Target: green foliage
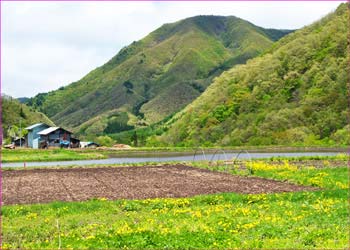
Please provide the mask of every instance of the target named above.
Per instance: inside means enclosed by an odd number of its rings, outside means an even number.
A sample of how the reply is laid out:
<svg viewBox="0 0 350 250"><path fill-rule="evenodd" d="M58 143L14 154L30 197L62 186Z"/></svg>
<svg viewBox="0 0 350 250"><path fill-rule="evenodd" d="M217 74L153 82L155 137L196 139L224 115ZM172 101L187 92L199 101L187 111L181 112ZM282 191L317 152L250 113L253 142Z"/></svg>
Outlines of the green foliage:
<svg viewBox="0 0 350 250"><path fill-rule="evenodd" d="M333 139L337 145L350 145L350 125L348 125L341 129L337 130L332 136L331 139Z"/></svg>
<svg viewBox="0 0 350 250"><path fill-rule="evenodd" d="M124 87L128 88L129 89L133 89L133 84L129 81L127 81L123 83Z"/></svg>
<svg viewBox="0 0 350 250"><path fill-rule="evenodd" d="M131 145L135 145L135 141L137 141L137 146L140 147L148 146L153 147L157 147L162 146L156 138L168 130L169 124L166 124L172 119L175 114L171 114L165 118L161 121L148 126L141 127L130 130L119 132L120 133L109 134L109 136L119 143Z"/></svg>
<svg viewBox="0 0 350 250"><path fill-rule="evenodd" d="M94 138L98 136L107 134L116 133L133 129L135 125L131 125L132 123L130 116L130 113L125 112L121 112L117 110L111 110L91 119L84 123L80 125L77 129L77 134L83 137Z"/></svg>
<svg viewBox="0 0 350 250"><path fill-rule="evenodd" d="M182 109L200 95L212 81L214 77L218 76L222 71L238 63L243 63L247 60L256 56L271 46L272 42L278 38L288 33L289 31L267 30L235 17L199 16L182 20L176 23L164 25L141 40L133 43L123 49L107 63L91 72L80 80L58 90L43 94L39 94L26 102L31 106L45 113L58 125L70 128L75 132L87 135L100 135L104 133L113 133L131 128L126 126L115 128L107 122L108 118L102 117L108 112L117 110L121 112L127 112L138 119L131 126L139 124L152 124L160 121L169 115ZM81 127L82 123L90 123L91 129Z"/></svg>
<svg viewBox="0 0 350 250"><path fill-rule="evenodd" d="M49 93L41 93L37 94L34 98L29 98L26 102L27 105L33 107L33 108L37 108L40 109L40 108L43 104L45 101L48 94Z"/></svg>
<svg viewBox="0 0 350 250"><path fill-rule="evenodd" d="M166 128L159 125L153 125L144 128L140 128L122 132L121 133L109 134L109 136L119 143L131 145L136 146L159 146L159 143L153 139L155 136L160 135L166 131Z"/></svg>
<svg viewBox="0 0 350 250"><path fill-rule="evenodd" d="M127 130L130 130L134 128L133 126L129 126L128 124L129 118L126 112L121 112L123 113L119 113L110 117L109 117L108 121L107 126L104 130L104 132L108 134L120 132Z"/></svg>
<svg viewBox="0 0 350 250"><path fill-rule="evenodd" d="M350 111L347 101L348 92L347 88L350 56L349 45L347 45L349 11L346 4L341 4L337 10L320 21L286 36L274 44L272 48L262 56L256 58L249 61L244 65L236 66L217 77L212 84L203 94L176 116L176 120L171 121L167 132L156 139L162 144L187 146L220 145L228 146L249 145L302 145L306 146L319 145L349 145L348 126L347 118Z"/></svg>
<svg viewBox="0 0 350 250"><path fill-rule="evenodd" d="M104 136L100 136L96 138L96 142L100 145L110 147L111 145L112 147L115 142L112 138L106 135Z"/></svg>
<svg viewBox="0 0 350 250"><path fill-rule="evenodd" d="M34 111L26 105L21 103L17 100L13 98L8 96L2 95L2 126L5 140L8 137L25 136L27 132L24 128L35 123L43 122L49 125L54 125L52 121L43 114L39 112ZM22 129L21 131L20 126Z"/></svg>
<svg viewBox="0 0 350 250"><path fill-rule="evenodd" d="M23 137L27 135L28 133L28 131L22 128L22 129L14 125L12 127L11 125L7 131L7 136L11 137L12 138L19 137Z"/></svg>

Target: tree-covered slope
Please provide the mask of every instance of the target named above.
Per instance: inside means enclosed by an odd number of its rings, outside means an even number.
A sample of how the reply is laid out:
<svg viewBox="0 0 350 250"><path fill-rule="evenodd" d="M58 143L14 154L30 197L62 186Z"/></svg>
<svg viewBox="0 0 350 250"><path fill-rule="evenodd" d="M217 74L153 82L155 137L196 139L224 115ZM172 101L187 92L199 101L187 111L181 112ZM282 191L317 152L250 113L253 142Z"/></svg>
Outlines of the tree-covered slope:
<svg viewBox="0 0 350 250"><path fill-rule="evenodd" d="M47 116L42 113L35 111L31 108L24 104L20 103L20 101L11 97L2 94L1 100L2 108L2 126L4 138L8 138L9 134L8 135L9 130L17 134L20 127L24 128L30 125L41 122L45 123L49 125L55 125Z"/></svg>
<svg viewBox="0 0 350 250"><path fill-rule="evenodd" d="M27 103L48 115L53 121L59 125L68 127L83 134L87 133L86 128L93 126L95 134L112 133L119 132L132 126L140 126L157 122L169 115L180 110L200 95L217 75L236 64L243 63L248 59L256 56L271 46L274 41L291 31L283 30L263 29L236 17L208 16L199 16L164 25L144 38L124 48L106 64L94 70L79 81L51 92L38 95L31 99ZM123 116L115 124L126 123L121 126L112 126L116 116Z"/></svg>
<svg viewBox="0 0 350 250"><path fill-rule="evenodd" d="M239 65L224 73L214 81L203 94L181 112L168 122L169 130L157 139L164 144L183 145L266 145L274 144L295 145L313 145L321 144L334 145L349 144L349 127L348 123L349 109L347 102L349 83L349 11L347 4L341 4L335 12L330 14L319 21L311 25L286 36L274 44L272 48L262 56L248 61L246 65Z"/></svg>

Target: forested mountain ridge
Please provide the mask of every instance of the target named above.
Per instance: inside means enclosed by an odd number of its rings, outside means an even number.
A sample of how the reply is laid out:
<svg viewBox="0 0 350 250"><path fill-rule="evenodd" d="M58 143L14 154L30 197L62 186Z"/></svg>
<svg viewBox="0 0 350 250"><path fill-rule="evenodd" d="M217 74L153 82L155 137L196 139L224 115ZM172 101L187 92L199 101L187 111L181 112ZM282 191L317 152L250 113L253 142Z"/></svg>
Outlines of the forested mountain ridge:
<svg viewBox="0 0 350 250"><path fill-rule="evenodd" d="M115 133L135 127L143 126L157 122L169 115L180 110L201 94L212 81L215 76L236 64L243 63L248 59L258 55L270 47L275 41L291 31L285 30L263 29L236 17L210 16L197 16L169 24L164 25L144 38L124 48L106 64L92 71L80 80L67 86L48 93L39 94L27 101L29 105L48 115L56 124L69 128L81 134L94 134Z"/></svg>
<svg viewBox="0 0 350 250"><path fill-rule="evenodd" d="M167 125L169 130L159 137L154 137L150 141L167 145L189 146L204 145L210 146L215 145L225 146L234 145L349 145L349 126L348 122L349 108L347 101L349 94L349 63L350 59L349 42L349 4L341 4L337 10L313 24L286 36L277 42L263 56L250 60L244 65L236 66L224 73L214 81L201 96L170 120Z"/></svg>
<svg viewBox="0 0 350 250"><path fill-rule="evenodd" d="M45 123L49 125L54 125L54 123L45 115L30 108L24 104L20 103L20 101L9 96L3 95L1 96L2 114L2 123L3 135L5 139L9 139L8 138L12 132L13 135L20 135L20 129L22 129L33 124L41 122Z"/></svg>

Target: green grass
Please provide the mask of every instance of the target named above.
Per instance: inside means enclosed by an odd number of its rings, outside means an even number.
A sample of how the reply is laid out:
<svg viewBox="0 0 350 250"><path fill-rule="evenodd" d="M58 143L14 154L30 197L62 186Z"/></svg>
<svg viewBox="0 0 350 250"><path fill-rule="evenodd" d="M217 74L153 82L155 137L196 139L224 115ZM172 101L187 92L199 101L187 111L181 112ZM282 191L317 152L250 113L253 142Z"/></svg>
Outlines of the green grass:
<svg viewBox="0 0 350 250"><path fill-rule="evenodd" d="M320 187L330 189L344 188L348 187L348 168L345 167L341 168L335 168L313 169L303 169L295 171L278 170L274 171L266 171L260 170L255 172L254 175L266 178L276 179L277 180L288 181L292 183L311 186Z"/></svg>
<svg viewBox="0 0 350 250"><path fill-rule="evenodd" d="M54 149L46 150L24 149L18 149L14 150L2 149L1 158L2 162L21 162L44 161L50 161L73 160L97 159L107 158L106 156L96 151L78 151L66 149Z"/></svg>
<svg viewBox="0 0 350 250"><path fill-rule="evenodd" d="M167 199L127 200L108 201L102 197L90 201L71 203L57 202L46 204L2 206L3 226L3 248L58 248L61 241L61 248L120 248L124 247L137 248L263 248L308 248L344 248L348 246L349 239L348 222L349 213L347 201L349 196L347 167L316 169L311 168L297 169L285 163L279 171L267 163L259 161L253 168L254 175L280 179L283 172L293 174L283 174L283 180L323 188L318 191L274 194L244 195L231 193L199 196L189 198Z"/></svg>
<svg viewBox="0 0 350 250"><path fill-rule="evenodd" d="M346 208L347 190L339 190L336 192L328 191L308 193L304 192L292 194L257 195L247 195L229 194L200 196L192 198L178 199L158 199L138 201L110 201L96 200L78 203L53 203L46 205L16 206L7 206L3 208L3 237L4 247L43 248L54 248L58 247L60 233L61 246L67 248L72 247L76 248L91 247L95 248L128 247L252 247L274 248L279 247L321 247L336 248L345 247L348 241L347 226L347 220L348 212Z"/></svg>
<svg viewBox="0 0 350 250"><path fill-rule="evenodd" d="M271 179L282 181L286 181L295 184L320 188L329 190L346 189L349 185L349 170L344 161L344 167L332 167L316 168L312 166L298 167L291 164L286 160L281 164L272 164L271 162L264 160L258 160L250 162L246 162L246 168L240 168L228 166L209 166L208 164L198 163L191 163L195 166L216 171L225 171L235 175L249 176L251 175ZM332 164L329 162L324 162L324 164Z"/></svg>
<svg viewBox="0 0 350 250"><path fill-rule="evenodd" d="M322 155L303 156L283 156L271 157L266 160L277 161L281 161L285 160L294 161L300 161L319 160L339 160L346 161L350 159L350 157L348 154L342 153L338 153L340 154L330 156Z"/></svg>

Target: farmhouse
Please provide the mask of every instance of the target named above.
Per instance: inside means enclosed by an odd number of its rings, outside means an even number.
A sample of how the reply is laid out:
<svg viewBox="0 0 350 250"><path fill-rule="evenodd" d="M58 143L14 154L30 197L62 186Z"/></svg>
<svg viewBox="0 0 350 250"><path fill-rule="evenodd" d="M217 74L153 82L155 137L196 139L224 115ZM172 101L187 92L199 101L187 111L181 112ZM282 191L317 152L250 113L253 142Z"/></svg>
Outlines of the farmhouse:
<svg viewBox="0 0 350 250"><path fill-rule="evenodd" d="M41 147L39 148L51 147L49 146L58 147L69 147L71 142L71 138L72 132L69 131L59 127L50 127L46 129L39 132L38 131L38 135L40 135Z"/></svg>
<svg viewBox="0 0 350 250"><path fill-rule="evenodd" d="M27 137L27 146L33 148L39 148L39 144L40 136L38 133L43 130L49 128L50 126L44 123L38 123L25 128L28 132Z"/></svg>
<svg viewBox="0 0 350 250"><path fill-rule="evenodd" d="M28 131L27 139L28 147L34 148L39 149L37 148L60 147L79 147L79 140L75 138L72 138L72 132L59 127L51 127L46 124L42 123L38 123L26 128Z"/></svg>

